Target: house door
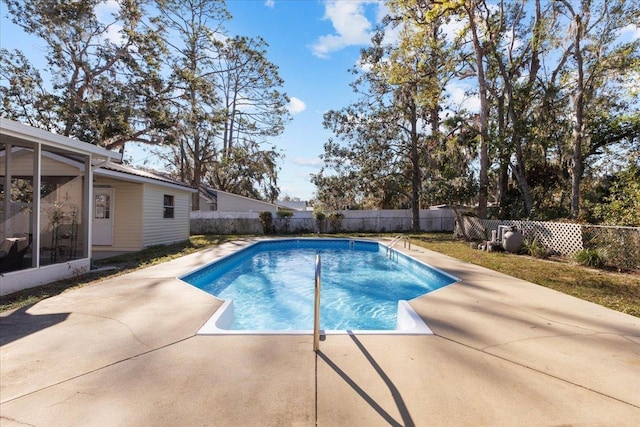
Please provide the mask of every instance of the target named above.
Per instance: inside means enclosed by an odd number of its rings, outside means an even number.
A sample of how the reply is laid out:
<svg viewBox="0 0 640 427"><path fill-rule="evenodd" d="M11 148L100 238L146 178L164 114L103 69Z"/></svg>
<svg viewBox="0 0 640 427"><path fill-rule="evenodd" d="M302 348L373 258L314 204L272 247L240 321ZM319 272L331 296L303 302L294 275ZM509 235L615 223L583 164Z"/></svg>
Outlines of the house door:
<svg viewBox="0 0 640 427"><path fill-rule="evenodd" d="M93 216L92 227L93 245L101 245L108 246L113 244L113 226L114 188L94 188L94 197Z"/></svg>

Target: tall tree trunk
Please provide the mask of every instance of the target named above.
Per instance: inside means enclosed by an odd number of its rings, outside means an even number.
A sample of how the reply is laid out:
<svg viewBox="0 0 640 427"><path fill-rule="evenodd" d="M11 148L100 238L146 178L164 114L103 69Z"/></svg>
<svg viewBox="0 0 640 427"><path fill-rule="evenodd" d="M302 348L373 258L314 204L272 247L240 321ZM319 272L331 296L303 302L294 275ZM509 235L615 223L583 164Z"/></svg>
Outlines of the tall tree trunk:
<svg viewBox="0 0 640 427"><path fill-rule="evenodd" d="M509 147L515 150L516 165L511 168L521 191L527 217L531 217L533 206L532 195L528 184L524 157L522 149L526 124L527 101L529 102L531 89L534 85L539 67L538 50L538 40L542 23L541 19L540 0L536 0L536 19L534 24L530 67L527 85L523 88L524 92L520 96L520 111L516 111L516 102L514 92L514 83L518 75L513 68L513 64L510 60L508 70L502 57L494 51L498 66L504 82L506 101L506 113L512 126L511 143ZM505 108L503 96L499 100L499 120L504 120ZM500 131L505 124L499 122L499 132L501 136L505 133ZM508 164L511 152L507 152L505 157ZM505 179L501 173L500 180ZM499 189L503 190L502 183ZM522 67L524 63L517 66Z"/></svg>
<svg viewBox="0 0 640 427"><path fill-rule="evenodd" d="M543 23L540 0L535 0L535 19L532 40L532 53L527 88L527 95L529 95L535 83L540 66L539 53L539 49L541 34ZM525 164L522 151L522 128L518 126L514 135L515 137L516 156L517 166L522 173L521 177L516 176L523 194L527 215L530 219L533 209L533 202L525 171ZM524 120L524 110L517 116ZM515 108L511 108L515 119Z"/></svg>
<svg viewBox="0 0 640 427"><path fill-rule="evenodd" d="M226 145L226 152L222 155L225 160L230 160L233 145L234 131L236 119L236 116L238 112L238 99L239 91L238 82L236 81L234 86L233 95L232 99L227 102L229 106L228 131Z"/></svg>
<svg viewBox="0 0 640 427"><path fill-rule="evenodd" d="M230 138L229 121L229 117L226 117L225 120L223 134L223 140L222 157L226 159L227 158L227 154L229 150L228 147L228 142ZM227 114L228 116L228 111Z"/></svg>
<svg viewBox="0 0 640 427"><path fill-rule="evenodd" d="M474 9L475 5L469 5L465 4L465 9L468 16L472 37L477 71L478 87L480 102L479 124L480 144L480 151L479 149L480 160L478 207L477 213L480 218L486 218L487 214L488 194L488 171L489 167L488 148L488 125L489 113L488 90L484 68L484 51L480 39L477 26L475 21L476 13Z"/></svg>
<svg viewBox="0 0 640 427"><path fill-rule="evenodd" d="M452 209L456 218L456 221L458 225L458 229L461 233L465 240L470 240L467 232L466 229L463 218L459 211L455 205L451 205Z"/></svg>
<svg viewBox="0 0 640 427"><path fill-rule="evenodd" d="M420 225L419 210L421 178L420 169L420 163L418 146L419 138L417 128L417 117L416 106L414 102L412 102L411 109L411 148L410 152L412 169L412 198L411 202L412 212L412 231L416 232L420 231Z"/></svg>
<svg viewBox="0 0 640 427"><path fill-rule="evenodd" d="M179 171L180 175L180 180L183 182L187 182L185 168L186 156L184 147L184 143L181 141L179 141L180 159Z"/></svg>
<svg viewBox="0 0 640 427"><path fill-rule="evenodd" d="M516 132L514 135L514 142L516 158L516 165L512 169L522 193L525 208L528 218L530 218L533 210L533 202L528 182L527 183L525 166L522 149L522 139Z"/></svg>
<svg viewBox="0 0 640 427"><path fill-rule="evenodd" d="M576 60L577 74L577 78L576 91L574 99L574 108L575 120L573 128L573 137L574 141L573 154L572 177L571 217L577 219L579 215L580 201L580 187L583 170L583 162L582 149L584 134L584 67L581 49L581 41L583 28L580 15L575 15L576 32L574 46L574 56Z"/></svg>
<svg viewBox="0 0 640 427"><path fill-rule="evenodd" d="M504 97L503 95L498 98L497 116L498 120L498 137L500 150L499 151L499 162L498 189L497 200L499 208L499 217L502 218L505 214L506 207L505 205L508 188L508 173L510 153L510 148L506 146L505 125L505 118Z"/></svg>
<svg viewBox="0 0 640 427"><path fill-rule="evenodd" d="M194 153L193 176L191 184L194 188L199 188L201 183L202 177L202 173L203 165L200 156L200 143L198 135L194 139ZM192 194L192 210L196 211L200 210L199 200L199 192L197 192Z"/></svg>
<svg viewBox="0 0 640 427"><path fill-rule="evenodd" d="M526 174L524 157L522 147L523 138L521 134L523 125L521 124L524 120L522 116L524 112L516 113L513 96L513 89L510 79L507 84L508 102L508 113L513 127L512 140L512 145L515 150L516 165L512 169L521 190L526 212L528 218L531 217L533 206L532 198Z"/></svg>

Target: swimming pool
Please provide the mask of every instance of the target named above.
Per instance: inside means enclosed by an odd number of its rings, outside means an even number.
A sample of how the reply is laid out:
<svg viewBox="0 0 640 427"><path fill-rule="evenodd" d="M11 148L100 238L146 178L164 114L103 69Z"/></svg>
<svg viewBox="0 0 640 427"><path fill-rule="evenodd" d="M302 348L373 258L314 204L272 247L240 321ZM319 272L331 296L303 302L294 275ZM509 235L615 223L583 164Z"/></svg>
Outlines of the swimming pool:
<svg viewBox="0 0 640 427"><path fill-rule="evenodd" d="M347 330L362 333L430 333L429 329L406 301L459 280L377 242L349 239L296 238L261 241L179 278L225 301L223 305L203 327L198 334L310 333L313 326L314 269L316 253L322 258L321 327L325 333L343 333Z"/></svg>

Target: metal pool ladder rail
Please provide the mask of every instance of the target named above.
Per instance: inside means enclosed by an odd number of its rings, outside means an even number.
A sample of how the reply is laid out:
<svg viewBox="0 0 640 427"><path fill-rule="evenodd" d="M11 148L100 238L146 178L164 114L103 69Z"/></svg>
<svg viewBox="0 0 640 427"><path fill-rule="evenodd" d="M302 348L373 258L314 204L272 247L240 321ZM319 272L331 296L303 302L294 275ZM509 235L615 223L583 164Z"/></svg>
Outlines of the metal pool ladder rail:
<svg viewBox="0 0 640 427"><path fill-rule="evenodd" d="M400 241L404 241L404 247L406 248L408 243L408 248L410 251L411 247L411 240L409 237L402 234L400 234L396 236L387 244L387 255L388 257L390 253L392 248Z"/></svg>
<svg viewBox="0 0 640 427"><path fill-rule="evenodd" d="M314 301L314 328L313 349L316 353L319 349L320 321L320 299L321 277L321 260L320 255L316 255L315 272L315 278Z"/></svg>

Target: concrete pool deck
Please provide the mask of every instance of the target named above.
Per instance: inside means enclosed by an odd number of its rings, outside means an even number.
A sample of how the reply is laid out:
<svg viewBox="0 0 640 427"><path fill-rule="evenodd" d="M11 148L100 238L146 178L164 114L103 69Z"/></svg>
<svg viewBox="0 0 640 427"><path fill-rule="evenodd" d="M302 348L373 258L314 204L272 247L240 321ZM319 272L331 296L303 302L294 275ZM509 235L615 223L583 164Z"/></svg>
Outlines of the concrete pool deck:
<svg viewBox="0 0 640 427"><path fill-rule="evenodd" d="M96 284L47 299L32 306L0 314L0 426L104 426L119 425L303 426L578 425L637 426L640 418L640 319L598 306L543 287L419 248L400 250L462 279L410 303L434 332L433 336L328 335L321 343L318 356L312 350L312 336L195 336L196 332L222 303L175 277L248 244L246 239L211 248L173 261L101 281Z"/></svg>

